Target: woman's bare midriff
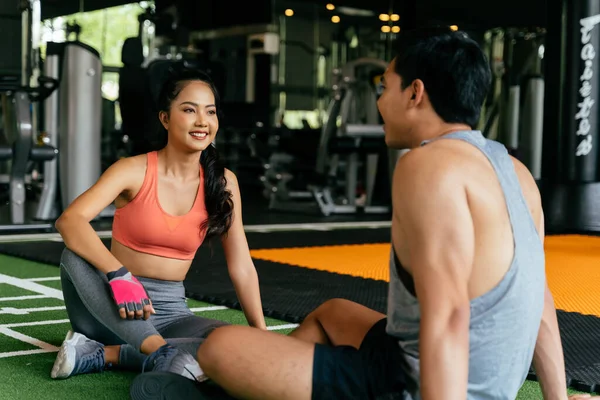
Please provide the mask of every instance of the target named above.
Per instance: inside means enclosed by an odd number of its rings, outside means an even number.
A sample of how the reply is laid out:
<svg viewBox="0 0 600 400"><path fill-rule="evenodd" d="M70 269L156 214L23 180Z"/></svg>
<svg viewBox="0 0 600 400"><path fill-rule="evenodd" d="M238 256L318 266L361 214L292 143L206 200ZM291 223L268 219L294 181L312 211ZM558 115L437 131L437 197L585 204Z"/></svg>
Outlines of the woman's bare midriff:
<svg viewBox="0 0 600 400"><path fill-rule="evenodd" d="M150 254L138 252L125 246L113 239L111 241L111 252L132 274L136 276L169 281L183 281L188 273L192 260L180 260L152 255Z"/></svg>

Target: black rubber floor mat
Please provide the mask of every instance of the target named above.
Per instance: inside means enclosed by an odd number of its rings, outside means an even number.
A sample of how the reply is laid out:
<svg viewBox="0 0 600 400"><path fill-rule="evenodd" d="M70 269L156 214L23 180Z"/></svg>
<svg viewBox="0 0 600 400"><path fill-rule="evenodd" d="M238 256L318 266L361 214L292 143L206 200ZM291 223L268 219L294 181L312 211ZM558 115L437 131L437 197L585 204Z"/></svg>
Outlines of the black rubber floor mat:
<svg viewBox="0 0 600 400"><path fill-rule="evenodd" d="M387 282L366 279L297 267L261 260L254 260L259 276L263 307L266 316L297 323L301 321L307 314L328 299L340 297L352 300L379 311L385 312L387 293ZM233 308L240 308L236 295L229 277L225 258L221 245L217 241L211 246L205 244L198 251L185 281L188 296L195 299ZM283 248L348 244L385 243L390 241L389 229L371 229L351 230L342 229L327 231L305 231L262 233L247 233L250 249L271 248ZM65 243L50 241L39 242L0 243L0 253L58 266ZM110 239L103 239L103 243L109 248Z"/></svg>
<svg viewBox="0 0 600 400"><path fill-rule="evenodd" d="M583 315L571 312L565 312L558 310L558 319L561 332L561 336L565 357L566 368L568 378L572 381L568 384L575 389L587 392L600 392L600 318L595 316Z"/></svg>
<svg viewBox="0 0 600 400"><path fill-rule="evenodd" d="M385 314L387 297L387 282L360 278L259 260L254 260L259 275L262 300L266 316L297 323L326 300L338 297L355 301ZM558 314L569 386L574 389L589 392L600 391L600 318L565 312L558 310ZM234 308L240 308L228 274L224 255L220 244L216 243L212 249L206 244L200 249L185 282L188 297ZM248 233L248 241L251 249L300 247L345 244L389 243L389 229L362 229L358 230L338 230L322 232L309 231L262 233ZM0 243L0 253L58 266L64 244L59 242ZM528 378L535 381L536 377L533 372ZM109 240L102 240L108 246Z"/></svg>
<svg viewBox="0 0 600 400"><path fill-rule="evenodd" d="M600 392L600 318L593 316L559 310L557 310L558 321L561 333L561 339L563 347L568 388L585 392L596 393ZM537 381L538 379L532 366L528 379Z"/></svg>

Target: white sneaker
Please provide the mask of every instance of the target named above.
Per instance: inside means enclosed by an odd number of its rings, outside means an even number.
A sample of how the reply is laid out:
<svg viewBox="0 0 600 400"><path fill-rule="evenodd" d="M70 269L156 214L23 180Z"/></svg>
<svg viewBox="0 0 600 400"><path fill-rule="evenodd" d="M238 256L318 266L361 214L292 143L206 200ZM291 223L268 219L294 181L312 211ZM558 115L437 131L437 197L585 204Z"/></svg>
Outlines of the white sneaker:
<svg viewBox="0 0 600 400"><path fill-rule="evenodd" d="M105 358L104 345L88 338L81 334L69 331L61 346L51 372L51 379L64 379L74 375L98 372L103 372L105 365Z"/></svg>

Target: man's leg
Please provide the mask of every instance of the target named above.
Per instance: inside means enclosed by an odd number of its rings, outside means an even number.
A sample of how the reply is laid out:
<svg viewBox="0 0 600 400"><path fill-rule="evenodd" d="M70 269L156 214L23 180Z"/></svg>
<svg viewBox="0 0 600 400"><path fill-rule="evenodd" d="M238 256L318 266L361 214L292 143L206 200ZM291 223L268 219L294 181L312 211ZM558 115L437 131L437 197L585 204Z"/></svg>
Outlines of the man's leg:
<svg viewBox="0 0 600 400"><path fill-rule="evenodd" d="M312 393L312 382L315 345L292 337L244 326L227 326L216 329L198 349L198 359L205 374L235 398L246 399L278 400L282 399L293 400L310 400Z"/></svg>
<svg viewBox="0 0 600 400"><path fill-rule="evenodd" d="M301 340L313 343L329 344L334 346L347 345L357 348L359 347L368 331L372 328L374 324L385 317L385 315L368 308L360 304L344 299L333 299L327 301L320 306L308 315L297 329L289 335Z"/></svg>
<svg viewBox="0 0 600 400"><path fill-rule="evenodd" d="M315 359L315 344L341 346L331 352L346 353L338 356L351 360L357 359L350 348L341 348L346 345L358 350L369 329L386 316L358 304L344 299L334 299L328 301L312 312L294 332L287 336L240 326L233 326L216 329L198 350L198 359L202 368L206 375L236 398L261 399L311 399L313 386L313 367ZM332 358L338 354L323 354L327 359L317 360L329 363L335 362ZM349 386L353 384L349 378L347 382L332 382L332 385ZM337 372L345 372L352 376L353 370Z"/></svg>

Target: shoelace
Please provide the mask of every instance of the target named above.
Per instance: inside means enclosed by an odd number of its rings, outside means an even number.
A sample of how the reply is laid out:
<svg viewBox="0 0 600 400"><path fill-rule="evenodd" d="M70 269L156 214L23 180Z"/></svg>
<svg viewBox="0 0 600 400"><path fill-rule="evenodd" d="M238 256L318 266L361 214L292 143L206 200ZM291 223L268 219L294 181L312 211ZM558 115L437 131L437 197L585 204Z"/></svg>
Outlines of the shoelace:
<svg viewBox="0 0 600 400"><path fill-rule="evenodd" d="M99 347L96 351L83 357L79 361L79 365L77 369L79 371L103 371L105 362L104 353L104 349Z"/></svg>
<svg viewBox="0 0 600 400"><path fill-rule="evenodd" d="M165 345L152 355L145 360L143 367L142 372L146 372L146 370L153 370L156 368L162 370L164 365L170 360L174 357L177 352L175 348Z"/></svg>
<svg viewBox="0 0 600 400"><path fill-rule="evenodd" d="M178 354L178 350L168 347L164 347L166 348L161 349L152 360L147 360L143 367L143 373L146 369L146 365L149 361L151 364L150 369L155 369L162 370L164 369L164 365L168 363ZM186 367L183 368L195 379L196 383L200 382L194 374Z"/></svg>
<svg viewBox="0 0 600 400"><path fill-rule="evenodd" d="M193 377L195 382L197 383L201 383L200 382L194 374L186 367L185 366L185 370Z"/></svg>
<svg viewBox="0 0 600 400"><path fill-rule="evenodd" d="M161 349L161 350L157 355L152 364L152 369L157 368L158 370L162 370L164 369L164 365L173 358L176 353L176 349L166 348L165 349Z"/></svg>

